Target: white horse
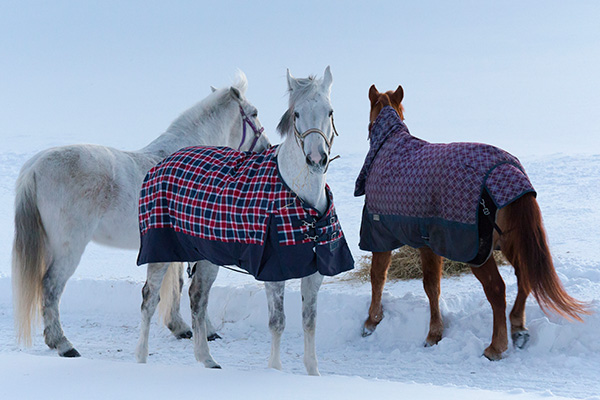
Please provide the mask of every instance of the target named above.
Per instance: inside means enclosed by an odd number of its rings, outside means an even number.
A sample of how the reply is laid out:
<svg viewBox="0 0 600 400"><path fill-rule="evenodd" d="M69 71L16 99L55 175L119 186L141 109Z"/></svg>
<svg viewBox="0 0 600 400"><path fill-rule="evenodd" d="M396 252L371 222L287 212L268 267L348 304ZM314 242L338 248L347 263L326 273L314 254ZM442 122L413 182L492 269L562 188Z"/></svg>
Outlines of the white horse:
<svg viewBox="0 0 600 400"><path fill-rule="evenodd" d="M248 82L241 71L236 82L230 87L217 90L177 118L163 134L141 150L128 152L96 145L74 145L48 149L39 153L25 163L17 180L15 206L15 235L13 249L12 273L16 331L18 339L28 345L32 342L32 331L40 311L43 317L45 342L51 348L55 348L62 357L78 357L79 353L65 336L59 318L59 301L67 281L75 271L87 244L92 240L105 245L128 249L139 249L138 201L141 185L148 170L165 157L181 148L194 145L227 146L243 150L262 150L270 146L257 118L257 109L244 98ZM167 291L172 297L164 321L175 336L188 339L192 332L179 313L180 289ZM182 284L182 264L178 263L172 267L175 280Z"/></svg>
<svg viewBox="0 0 600 400"><path fill-rule="evenodd" d="M328 208L328 198L326 194L326 173L330 160L329 152L335 132L333 124L330 96L332 77L329 67L326 68L323 80L318 80L313 77L305 79L296 79L288 72L287 78L290 95L289 108L283 116L277 128L286 139L279 147L277 155L277 165L282 179L293 192L322 215ZM189 291L191 307L195 358L209 368L221 368L211 356L207 340L207 326L205 322L209 292L218 272L218 266L206 260L197 263ZM317 302L317 294L324 276L317 272L302 279L301 284L303 325L305 337L304 363L309 375L319 375L315 345L315 333ZM283 305L285 281L279 282L265 282L269 313L269 325L272 335L272 348L268 366L281 370L280 351L281 336L285 327L285 317ZM164 276L164 268L157 264L149 264L146 286L148 289L143 298L141 333L136 352L137 362L146 362L148 355L148 341L149 325L156 306L158 291Z"/></svg>

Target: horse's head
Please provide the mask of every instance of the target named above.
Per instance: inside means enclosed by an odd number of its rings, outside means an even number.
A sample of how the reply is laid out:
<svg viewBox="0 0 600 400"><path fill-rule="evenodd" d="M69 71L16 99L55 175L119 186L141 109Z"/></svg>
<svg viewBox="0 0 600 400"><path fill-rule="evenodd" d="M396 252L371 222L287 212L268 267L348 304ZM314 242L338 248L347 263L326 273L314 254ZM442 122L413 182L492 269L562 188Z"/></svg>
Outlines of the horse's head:
<svg viewBox="0 0 600 400"><path fill-rule="evenodd" d="M241 151L253 151L260 152L272 146L258 118L258 109L246 99L245 94L247 87L247 79L243 72L239 71L237 80L232 86L220 89L211 86L212 94L207 100L212 107L207 107L213 111L209 112L214 123L220 126L231 126L228 137L226 139L226 145Z"/></svg>
<svg viewBox="0 0 600 400"><path fill-rule="evenodd" d="M326 173L330 159L330 153L334 137L337 133L333 123L333 111L330 99L330 92L333 79L329 65L325 70L323 79L319 80L312 76L298 79L294 78L288 70L287 75L288 89L290 94L288 110L284 113L278 126L278 131L289 139L292 134L304 153L306 163L310 170L321 173Z"/></svg>
<svg viewBox="0 0 600 400"><path fill-rule="evenodd" d="M401 119L404 120L403 113L404 109L401 103L404 95L403 88L399 85L396 91L388 91L384 93L380 93L374 85L372 85L369 90L370 108L370 125L374 122L381 111L386 106L392 106L398 113Z"/></svg>
<svg viewBox="0 0 600 400"><path fill-rule="evenodd" d="M239 71L238 80L222 94L225 98L225 101L229 101L233 104L233 108L238 110L233 114L239 119L239 123L235 124L235 129L232 134L233 147L241 151L255 151L259 152L271 147L270 142L258 118L258 109L246 99L245 94L247 87L247 80L243 72ZM213 92L218 90L212 88Z"/></svg>

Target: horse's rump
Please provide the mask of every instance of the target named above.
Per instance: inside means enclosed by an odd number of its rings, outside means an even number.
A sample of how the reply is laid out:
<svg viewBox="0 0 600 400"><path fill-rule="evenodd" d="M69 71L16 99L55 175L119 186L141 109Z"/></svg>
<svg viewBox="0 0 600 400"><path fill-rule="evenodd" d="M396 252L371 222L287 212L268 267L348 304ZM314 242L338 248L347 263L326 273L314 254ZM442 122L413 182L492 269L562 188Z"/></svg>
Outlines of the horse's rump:
<svg viewBox="0 0 600 400"><path fill-rule="evenodd" d="M504 151L493 146L476 143L453 143L445 144L429 143L412 136L395 111L390 107L385 107L371 128L371 147L357 182L355 195L366 194L361 231L360 249L371 251L389 251L406 244L415 247L428 246L436 253L450 259L479 265L487 259L491 251L493 230L497 211L529 192L535 192L523 168L517 158Z"/></svg>
<svg viewBox="0 0 600 400"><path fill-rule="evenodd" d="M141 191L140 212L141 246L137 264L154 262L207 260L218 265L236 265L246 270L260 280L275 281L306 276L318 271L325 275L334 275L352 268L353 262L333 206L331 191L326 188L330 206L325 215L319 216L317 211L307 205L284 184L279 175L276 162L277 146L261 153L243 153L227 148L191 147L179 151L161 162L148 173Z"/></svg>

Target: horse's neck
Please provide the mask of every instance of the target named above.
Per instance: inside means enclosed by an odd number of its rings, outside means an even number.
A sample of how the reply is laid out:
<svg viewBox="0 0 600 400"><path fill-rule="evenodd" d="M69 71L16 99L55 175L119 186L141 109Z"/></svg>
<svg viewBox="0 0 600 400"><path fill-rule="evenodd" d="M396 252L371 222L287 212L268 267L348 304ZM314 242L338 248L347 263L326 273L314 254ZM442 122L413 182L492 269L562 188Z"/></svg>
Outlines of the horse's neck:
<svg viewBox="0 0 600 400"><path fill-rule="evenodd" d="M232 137L240 122L234 113L235 110L222 108L216 113L210 113L205 115L201 114L193 118L187 117L183 115L173 122L166 132L161 135L140 151L141 152L154 154L164 158L182 148L192 146L227 146L232 147L238 145L233 143Z"/></svg>
<svg viewBox="0 0 600 400"><path fill-rule="evenodd" d="M311 173L308 168L304 155L299 145L294 138L292 133L290 133L291 137L286 140L280 145L277 158L278 167L282 178L289 188L301 198L308 203L322 214L327 210L328 202L325 190L326 178L326 174Z"/></svg>

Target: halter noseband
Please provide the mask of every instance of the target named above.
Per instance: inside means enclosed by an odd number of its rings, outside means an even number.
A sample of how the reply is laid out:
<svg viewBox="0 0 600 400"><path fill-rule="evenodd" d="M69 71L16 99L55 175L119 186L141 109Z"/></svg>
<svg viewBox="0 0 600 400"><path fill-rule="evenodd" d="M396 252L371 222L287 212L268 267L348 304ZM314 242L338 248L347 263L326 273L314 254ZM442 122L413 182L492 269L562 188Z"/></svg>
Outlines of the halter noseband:
<svg viewBox="0 0 600 400"><path fill-rule="evenodd" d="M312 128L305 131L301 133L297 130L296 123L296 117L294 113L293 127L296 139L300 142L300 145L305 156L307 155L304 149L304 141L307 136L312 133L317 133L322 136L327 146L328 152L328 156L330 155L331 149L335 136L339 136L334 123L333 115L330 116L333 134L330 141L324 133L324 132L316 128ZM338 155L332 158L330 156L325 169L325 173L327 172L330 162L341 157Z"/></svg>
<svg viewBox="0 0 600 400"><path fill-rule="evenodd" d="M240 113L241 111L243 129L242 138L237 150L239 151L244 143L246 138L246 125L249 125L253 131L254 135L254 139L248 151L253 151L256 145L258 140L264 131L264 127L261 127L259 130L256 126L246 114L240 104Z"/></svg>
<svg viewBox="0 0 600 400"><path fill-rule="evenodd" d="M324 132L316 128L312 128L305 131L301 133L298 130L296 126L296 116L294 115L293 125L295 137L300 141L300 143L303 151L305 155L304 148L304 141L307 136L312 133L316 133L320 134L323 138L327 146L328 150L328 155L330 154L333 141L335 136L339 136L334 124L333 115L330 116L332 127L334 133L330 141L324 133Z"/></svg>

